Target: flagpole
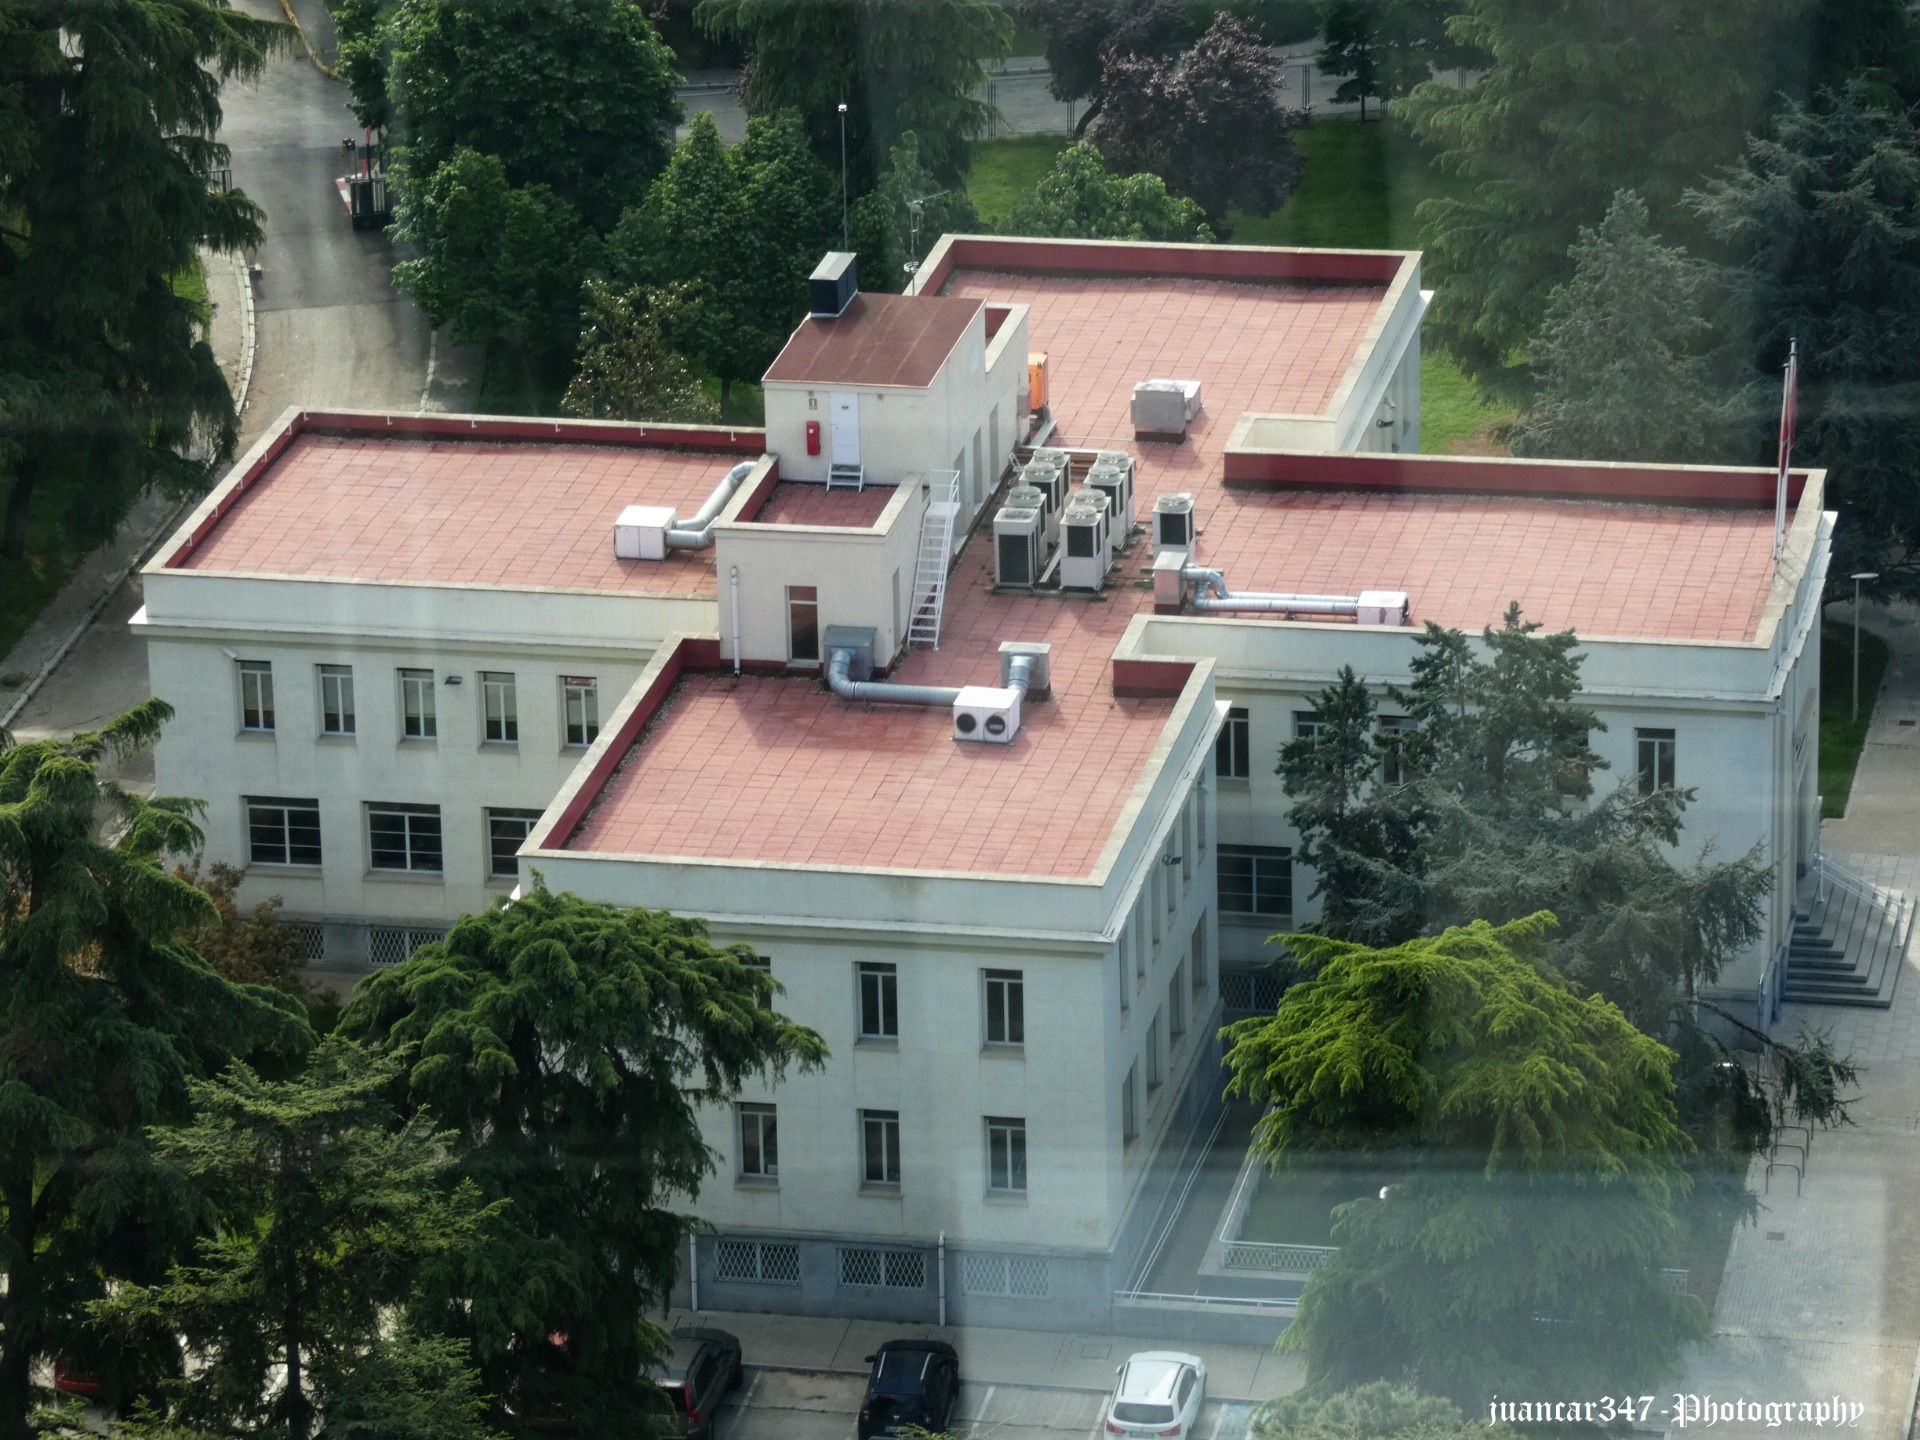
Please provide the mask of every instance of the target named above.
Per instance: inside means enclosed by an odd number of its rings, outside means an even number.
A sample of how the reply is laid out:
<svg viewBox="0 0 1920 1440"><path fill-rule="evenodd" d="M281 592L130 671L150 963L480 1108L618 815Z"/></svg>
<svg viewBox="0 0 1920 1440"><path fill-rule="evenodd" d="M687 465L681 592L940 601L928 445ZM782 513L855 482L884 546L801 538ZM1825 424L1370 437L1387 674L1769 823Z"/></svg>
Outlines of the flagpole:
<svg viewBox="0 0 1920 1440"><path fill-rule="evenodd" d="M1789 357L1784 368L1783 389L1779 438L1773 552L1776 568L1782 556L1784 543L1786 504L1791 451L1797 426L1797 337L1790 341Z"/></svg>

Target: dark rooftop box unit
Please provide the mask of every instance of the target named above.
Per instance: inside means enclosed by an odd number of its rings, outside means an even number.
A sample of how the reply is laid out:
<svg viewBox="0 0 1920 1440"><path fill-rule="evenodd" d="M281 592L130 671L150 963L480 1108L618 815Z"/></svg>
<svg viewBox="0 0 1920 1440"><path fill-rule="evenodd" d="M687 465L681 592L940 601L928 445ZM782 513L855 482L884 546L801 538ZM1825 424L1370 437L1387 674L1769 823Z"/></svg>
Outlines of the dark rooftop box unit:
<svg viewBox="0 0 1920 1440"><path fill-rule="evenodd" d="M815 318L833 318L842 314L857 293L857 257L851 252L829 252L810 275L808 282L810 313Z"/></svg>

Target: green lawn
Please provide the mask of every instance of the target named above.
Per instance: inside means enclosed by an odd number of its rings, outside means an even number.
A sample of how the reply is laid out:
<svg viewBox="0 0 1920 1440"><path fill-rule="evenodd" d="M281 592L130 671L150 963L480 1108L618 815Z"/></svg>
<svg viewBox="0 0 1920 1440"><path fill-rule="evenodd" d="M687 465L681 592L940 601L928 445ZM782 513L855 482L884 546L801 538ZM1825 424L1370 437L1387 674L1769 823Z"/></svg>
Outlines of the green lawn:
<svg viewBox="0 0 1920 1440"><path fill-rule="evenodd" d="M1253 1241L1314 1246L1331 1246L1332 1208L1356 1199L1377 1198L1382 1187L1399 1179L1398 1173L1366 1168L1314 1168L1281 1170L1267 1175L1248 1210L1240 1238Z"/></svg>
<svg viewBox="0 0 1920 1440"><path fill-rule="evenodd" d="M1845 813L1849 794L1888 659L1887 643L1869 630L1860 631L1860 711L1857 720L1852 717L1854 628L1849 618L1824 622L1822 629L1822 647L1819 752L1819 789L1823 798L1822 818L1841 818Z"/></svg>
<svg viewBox="0 0 1920 1440"><path fill-rule="evenodd" d="M764 425L764 403L762 387L750 382L735 382L730 393L730 412L725 423L746 427L759 427ZM717 406L720 399L720 382L712 377L702 377L701 386Z"/></svg>
<svg viewBox="0 0 1920 1440"><path fill-rule="evenodd" d="M1017 203L1034 188L1066 144L1065 136L1040 135L974 142L965 184L968 197L983 220L996 225L1005 221Z"/></svg>

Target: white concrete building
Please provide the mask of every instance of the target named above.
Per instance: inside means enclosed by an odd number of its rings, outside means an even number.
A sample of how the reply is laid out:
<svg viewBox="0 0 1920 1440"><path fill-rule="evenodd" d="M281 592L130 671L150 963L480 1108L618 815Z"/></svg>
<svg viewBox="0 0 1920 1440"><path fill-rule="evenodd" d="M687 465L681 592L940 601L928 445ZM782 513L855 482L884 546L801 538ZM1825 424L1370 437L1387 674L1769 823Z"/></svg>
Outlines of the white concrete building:
<svg viewBox="0 0 1920 1440"><path fill-rule="evenodd" d="M1179 1156L1219 1106L1217 1028L1226 1009L1267 1004L1264 937L1313 919L1273 758L1342 663L1380 684L1403 680L1421 622L1479 630L1515 600L1546 626L1578 630L1615 772L1698 788L1685 842L1729 855L1757 845L1779 878L1768 938L1723 979L1724 998L1764 1020L1776 997L1795 869L1813 844L1818 601L1830 530L1818 474L1795 476L1785 554L1772 558L1772 476L1750 471L1418 458L1418 256L948 237L902 297L866 296L807 320L767 376L768 430L296 413L238 467L145 573L153 687L179 711L156 756L160 790L207 798L209 857L247 867L243 899L278 893L329 968L384 964L538 869L555 889L696 914L769 958L790 1015L826 1036L831 1063L706 1117L720 1169L699 1205L718 1233L696 1256L702 1298L711 1305L932 1318L943 1280L951 1318L1125 1328L1113 1296L1138 1289L1145 1241ZM1028 353L1047 355L1046 439L1084 473L1093 451L1127 452L1143 518L1169 496L1199 524L1184 556L1266 611L1222 613L1137 529L1090 588L997 585L989 517L1008 456L1029 454ZM1146 379L1187 381L1200 399L1181 439L1135 437L1129 399Z"/></svg>

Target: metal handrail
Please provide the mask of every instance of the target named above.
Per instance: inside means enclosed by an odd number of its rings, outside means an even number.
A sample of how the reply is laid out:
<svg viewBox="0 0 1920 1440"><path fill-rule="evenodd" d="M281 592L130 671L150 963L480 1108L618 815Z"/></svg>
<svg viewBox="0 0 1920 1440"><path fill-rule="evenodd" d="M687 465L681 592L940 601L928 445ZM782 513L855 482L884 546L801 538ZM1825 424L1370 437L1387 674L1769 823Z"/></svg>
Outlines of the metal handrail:
<svg viewBox="0 0 1920 1440"><path fill-rule="evenodd" d="M1128 1290L1114 1292L1115 1302L1182 1305L1209 1308L1242 1308L1260 1310L1293 1310L1298 1308L1298 1300L1293 1298L1277 1299L1180 1294Z"/></svg>
<svg viewBox="0 0 1920 1440"><path fill-rule="evenodd" d="M1838 889L1866 901L1896 920L1896 929L1909 908L1906 896L1890 897L1878 887L1852 874L1830 860L1823 853L1815 852L1814 866L1822 881L1821 891L1817 896L1817 902L1824 904L1826 900L1825 886L1830 882Z"/></svg>

